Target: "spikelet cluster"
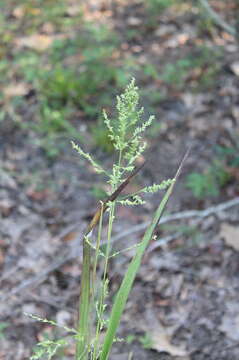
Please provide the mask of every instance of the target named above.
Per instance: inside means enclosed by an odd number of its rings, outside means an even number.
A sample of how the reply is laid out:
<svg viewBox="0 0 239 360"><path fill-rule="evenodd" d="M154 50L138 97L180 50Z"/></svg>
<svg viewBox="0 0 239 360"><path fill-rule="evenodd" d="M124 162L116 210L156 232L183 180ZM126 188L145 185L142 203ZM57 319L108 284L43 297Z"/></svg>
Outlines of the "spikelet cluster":
<svg viewBox="0 0 239 360"><path fill-rule="evenodd" d="M81 147L73 142L72 143L73 148L92 165L97 173L102 173L106 175L113 191L117 188L117 187L134 168L136 161L146 148L146 143L143 137L144 133L154 120L154 116L150 116L145 122L143 119L143 115L144 111L143 107L139 107L139 92L134 80L133 78L127 87L126 86L125 92L117 97L117 102L116 106L117 114L116 120L112 120L108 115L104 109L103 114L104 122L108 130L108 136L118 154L118 161L113 165L111 173L109 173L99 164L94 160L90 154L83 151ZM119 199L118 202L124 205L137 205L145 203L139 195L139 193L153 193L167 188L174 181L171 179L164 181L160 184L156 184L143 188L136 193L130 195L130 198Z"/></svg>

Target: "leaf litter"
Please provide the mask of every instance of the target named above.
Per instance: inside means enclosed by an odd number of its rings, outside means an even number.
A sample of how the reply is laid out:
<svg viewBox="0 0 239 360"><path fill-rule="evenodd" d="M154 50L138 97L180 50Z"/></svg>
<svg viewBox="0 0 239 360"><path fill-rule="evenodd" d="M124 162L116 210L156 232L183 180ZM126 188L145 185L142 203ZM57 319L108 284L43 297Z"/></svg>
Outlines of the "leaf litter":
<svg viewBox="0 0 239 360"><path fill-rule="evenodd" d="M238 231L236 223L232 225L228 223L228 215L224 213L224 223L220 225L218 219L213 218L213 230L203 229L203 238L199 244L194 244L188 236L180 236L163 248L158 248L144 258L144 264L138 276L132 298L129 302L121 330L123 337L134 321L136 334L139 323L142 332L150 335L153 341L151 350L144 350L139 344L132 358L143 359L161 359L202 360L238 360L238 271ZM156 69L157 77L165 71L164 65L170 62L175 63L197 44L208 43L211 48L219 42L228 52L223 58L218 82L208 90L194 91L188 85L204 75L190 70L183 88L179 90L159 78L146 80L142 71L141 75L145 90L155 94L160 91L167 97L162 101L156 100L155 105L162 123L162 132L151 143L151 163L145 170L143 182L150 183L173 171L178 160L178 156L189 142L195 144L191 160L193 167L207 163L211 156L209 146L217 142L229 141L225 134L227 128L235 129L231 117L237 122L238 82L238 46L231 38L218 32L211 37L209 33L200 35L195 22L195 14L190 13L190 8L185 3L182 11L170 10L160 16L161 23L154 26L146 23L148 16L142 9L140 1L130 4L125 1L116 0L115 9L101 10L101 2L91 2L96 14L87 14L96 20L105 13L120 31L124 41L125 55L133 55L134 59L143 59L143 63L152 62ZM37 274L66 248L76 241L95 201L86 197L86 192L81 186L84 180L88 185L95 179L86 177L85 168L80 168L78 163L71 167L70 173L76 180L69 185L72 189L67 197L63 188L58 193L58 203L63 210L56 220L44 211L46 206L54 207L55 198L50 199L48 190L30 191L24 212L19 211L21 205L11 191L23 192L24 185L19 181L22 168L32 170L36 165L32 158L39 159L44 168L49 170L48 175L55 180L61 176L54 167L50 170L49 164L34 147L28 145L15 129L3 138L1 145L10 144L8 152L1 152L1 161L16 162L18 171L14 177L1 168L0 177L1 185L10 193L1 198L1 256L0 263L3 274L9 272L9 265L21 265L21 270L4 279L2 290L6 293L16 284L22 284L31 274ZM60 318L75 321L73 314L77 300L76 291L78 285L80 265L78 259L75 263L66 265L67 280L65 285L57 282L58 275L51 273L47 279L35 289L28 289L1 305L1 313L9 314L9 319L17 319L18 326L9 330L0 352L0 356L22 360L30 357L32 329L22 315L23 306L30 303L34 309L37 303L45 317L53 318L57 313ZM46 53L56 39L62 38L62 34L56 33L56 27L48 21L32 33L17 33L14 42L16 52L30 49L41 54ZM3 86L7 100L16 96L24 97L28 108L20 116L31 118L34 111L27 99L30 88L13 70L9 84ZM206 207L210 201L196 202L187 191L179 187L171 206L171 210L182 208ZM148 217L156 199L151 199L149 208L145 207L139 215L134 215L130 212L122 211L123 227L127 227ZM21 4L13 8L12 15L16 21L22 21L31 11L40 18L42 9L29 9ZM116 287L124 267L116 257L112 265L112 290ZM75 17L79 12L79 4L72 0L68 5L64 17ZM70 224L76 224L76 231L64 241L59 235ZM216 200L235 195L238 191L234 185ZM119 346L114 358L128 358L124 343L122 353ZM56 297L60 298L62 308L70 308L69 313L60 313ZM127 40L127 18L133 39ZM39 339L45 329L33 328ZM32 155L23 157L16 160L21 151ZM60 172L67 171L71 166L65 163ZM63 155L59 163L66 161ZM232 217L238 220L238 212ZM132 257L131 251L125 258ZM31 295L35 295L34 304ZM118 231L122 225L117 224ZM138 236L132 234L136 241ZM139 32L134 35L135 28ZM22 338L24 332L27 338ZM71 152L67 157L72 158Z"/></svg>

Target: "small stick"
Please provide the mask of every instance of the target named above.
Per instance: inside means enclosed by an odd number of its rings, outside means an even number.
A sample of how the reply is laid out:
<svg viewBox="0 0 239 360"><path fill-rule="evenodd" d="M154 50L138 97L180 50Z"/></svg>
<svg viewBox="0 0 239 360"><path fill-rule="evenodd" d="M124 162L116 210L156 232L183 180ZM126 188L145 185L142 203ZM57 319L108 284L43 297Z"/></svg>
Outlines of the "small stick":
<svg viewBox="0 0 239 360"><path fill-rule="evenodd" d="M31 288L34 288L45 280L49 274L64 265L67 262L73 260L80 255L77 248L73 247L71 251L66 253L65 255L58 259L49 266L44 270L36 275L28 279L24 280L13 288L7 293L6 291L4 295L0 294L0 302L4 302L12 296L16 295ZM193 210L183 211L163 216L158 224L162 224L177 220L189 219L195 217L202 219L211 215L216 214L222 211L225 211L233 207L239 206L239 196L233 199L210 207L203 210ZM112 237L112 242L115 242L125 237L141 231L145 229L150 224L150 220L145 222L131 227L131 229L119 233ZM3 275L5 279L7 272Z"/></svg>
<svg viewBox="0 0 239 360"><path fill-rule="evenodd" d="M220 27L231 35L235 37L237 34L236 28L233 27L226 23L213 9L210 5L207 0L200 0L198 1L202 4L201 5L215 23L220 26Z"/></svg>

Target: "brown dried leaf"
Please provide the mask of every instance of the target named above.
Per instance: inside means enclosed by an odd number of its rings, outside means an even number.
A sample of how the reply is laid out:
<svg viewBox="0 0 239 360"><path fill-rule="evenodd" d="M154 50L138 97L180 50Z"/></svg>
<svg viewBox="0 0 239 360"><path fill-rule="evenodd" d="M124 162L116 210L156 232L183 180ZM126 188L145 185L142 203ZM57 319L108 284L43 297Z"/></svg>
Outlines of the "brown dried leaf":
<svg viewBox="0 0 239 360"><path fill-rule="evenodd" d="M155 31L155 33L154 31L155 36L161 37L173 34L177 29L175 25L171 24L161 24Z"/></svg>
<svg viewBox="0 0 239 360"><path fill-rule="evenodd" d="M12 14L15 18L20 19L25 15L25 7L22 5L15 7L13 10Z"/></svg>
<svg viewBox="0 0 239 360"><path fill-rule="evenodd" d="M20 83L13 83L4 88L3 93L4 94L6 98L10 98L16 96L24 96L28 94L30 89L30 88L29 84L22 82L18 82Z"/></svg>
<svg viewBox="0 0 239 360"><path fill-rule="evenodd" d="M4 253L4 252L1 248L0 250L0 267L4 262L4 258L5 260Z"/></svg>
<svg viewBox="0 0 239 360"><path fill-rule="evenodd" d="M63 327L64 326L69 326L69 323L71 319L71 315L69 311L63 310L61 310L57 312L56 317L56 321L59 325Z"/></svg>
<svg viewBox="0 0 239 360"><path fill-rule="evenodd" d="M46 34L53 34L55 30L55 28L53 24L49 22L45 22L47 23L44 23L41 29L41 31L45 33Z"/></svg>
<svg viewBox="0 0 239 360"><path fill-rule="evenodd" d="M172 333L172 329L167 328L163 326L157 318L157 316L154 311L152 307L146 310L146 316L142 325L143 330L148 334L152 342L151 349L155 350L159 352L166 352L172 356L183 357L184 360L188 359L189 360L188 353L183 345L174 345L171 343Z"/></svg>
<svg viewBox="0 0 239 360"><path fill-rule="evenodd" d="M16 39L16 45L21 48L21 47L25 47L40 51L44 51L50 47L52 43L55 39L55 37L41 34L32 34L32 35L25 37L21 37L23 38Z"/></svg>
<svg viewBox="0 0 239 360"><path fill-rule="evenodd" d="M239 251L239 227L236 227L229 224L223 223L221 226L220 232L220 236L225 239L224 240L226 244L234 249L234 250Z"/></svg>
<svg viewBox="0 0 239 360"><path fill-rule="evenodd" d="M5 198L7 199L0 199L0 210L1 216L2 214L5 218L6 217L10 214L12 210L15 206L16 204L13 200L9 199Z"/></svg>
<svg viewBox="0 0 239 360"><path fill-rule="evenodd" d="M237 122L239 123L239 106L233 106L232 109L232 115Z"/></svg>
<svg viewBox="0 0 239 360"><path fill-rule="evenodd" d="M4 187L8 187L12 189L17 189L17 184L14 178L7 172L2 169L1 168L0 177L0 186Z"/></svg>
<svg viewBox="0 0 239 360"><path fill-rule="evenodd" d="M232 71L235 75L239 77L239 61L237 61L233 62L231 65L230 63L230 67Z"/></svg>
<svg viewBox="0 0 239 360"><path fill-rule="evenodd" d="M42 201L46 200L49 196L49 189L37 190L33 187L30 187L27 191L26 193L28 197L35 201Z"/></svg>
<svg viewBox="0 0 239 360"><path fill-rule="evenodd" d="M67 7L66 12L68 15L72 17L80 15L81 11L81 7L80 4L75 3L77 4L72 4Z"/></svg>
<svg viewBox="0 0 239 360"><path fill-rule="evenodd" d="M139 18L134 16L130 16L127 20L128 25L133 26L131 27L138 26L142 23L142 20Z"/></svg>
<svg viewBox="0 0 239 360"><path fill-rule="evenodd" d="M236 302L229 302L226 307L228 308L222 318L222 322L219 328L219 330L225 333L227 337L233 340L238 341L239 339L239 322L238 303Z"/></svg>
<svg viewBox="0 0 239 360"><path fill-rule="evenodd" d="M79 234L77 231L71 231L69 232L65 235L62 237L62 240L65 242L67 242L75 240Z"/></svg>
<svg viewBox="0 0 239 360"><path fill-rule="evenodd" d="M225 168L228 173L234 178L238 181L239 181L239 168L237 167L228 167L228 166Z"/></svg>
<svg viewBox="0 0 239 360"><path fill-rule="evenodd" d="M150 332L150 336L153 342L152 346L151 348L159 352L165 352L173 356L177 356L184 357L187 355L186 350L181 347L177 346L174 345L170 343L170 337L168 337L166 333L158 331L158 329L154 329L154 330Z"/></svg>

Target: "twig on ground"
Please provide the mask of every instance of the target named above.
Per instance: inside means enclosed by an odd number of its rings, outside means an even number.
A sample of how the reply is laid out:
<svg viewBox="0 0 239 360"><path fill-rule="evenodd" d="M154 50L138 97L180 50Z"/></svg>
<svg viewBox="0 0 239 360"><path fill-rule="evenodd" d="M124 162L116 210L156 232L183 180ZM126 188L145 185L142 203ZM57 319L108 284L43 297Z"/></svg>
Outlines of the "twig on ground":
<svg viewBox="0 0 239 360"><path fill-rule="evenodd" d="M18 294L24 290L35 287L46 279L49 274L59 268L67 262L72 260L79 256L79 251L72 247L69 252L69 253L59 259L53 263L43 271L37 275L29 279L25 280L17 286L13 288L10 292L5 294L0 297L0 301L5 301L12 296ZM203 219L209 216L239 205L239 196L231 200L208 208L204 210L194 210L184 211L165 216L160 220L159 225L172 221L186 219L196 217ZM112 241L114 242L127 236L141 231L146 229L150 222L150 220L141 224L131 227L130 229L120 233L112 237ZM161 246L176 238L180 234L176 233L163 238L157 242L157 246ZM152 250L150 247L149 251L154 251Z"/></svg>
<svg viewBox="0 0 239 360"><path fill-rule="evenodd" d="M4 280L9 278L15 273L19 270L19 266L17 263L15 266L11 268L4 272L0 278L0 283L4 281Z"/></svg>
<svg viewBox="0 0 239 360"><path fill-rule="evenodd" d="M176 232L176 233L169 235L153 242L149 245L147 250L146 251L147 254L162 246L166 245L167 243L176 239L181 235L182 235L182 232Z"/></svg>
<svg viewBox="0 0 239 360"><path fill-rule="evenodd" d="M212 8L208 2L207 0L199 0L200 4L216 24L218 25L224 30L233 36L236 36L236 29L231 26L224 21Z"/></svg>
<svg viewBox="0 0 239 360"><path fill-rule="evenodd" d="M61 299L53 299L49 297L41 297L36 294L32 294L31 292L30 297L37 302L41 302L51 306L57 309L61 309L64 308L65 310L65 303L61 301L59 300Z"/></svg>
<svg viewBox="0 0 239 360"><path fill-rule="evenodd" d="M49 296L49 297L40 296L36 294L32 293L29 294L30 297L37 302L39 302L44 303L53 307L57 309L61 309L63 308L68 311L72 313L75 313L76 311L75 309L66 305L68 300L74 296L78 295L78 292L74 291L75 292L71 291L69 292L71 293L67 294L67 297L62 297L62 296L58 298L54 297L54 298Z"/></svg>
<svg viewBox="0 0 239 360"><path fill-rule="evenodd" d="M184 211L176 213L169 215L163 216L159 223L159 225L164 224L171 221L178 220L186 219L196 217L198 217L202 219L211 215L228 209L235 206L239 205L239 197L236 197L235 199L216 205L208 208L204 210L194 210ZM113 237L112 238L113 241L117 241L127 236L140 231L145 230L150 223L150 220L135 226L133 226L128 230L121 232Z"/></svg>
<svg viewBox="0 0 239 360"><path fill-rule="evenodd" d="M77 256L75 255L77 254L70 253L64 257L59 258L58 260L53 263L48 267L37 275L30 278L22 281L20 284L13 288L10 292L0 296L0 301L4 301L8 299L8 298L17 294L24 290L28 289L29 288L36 287L36 286L44 281L50 273L59 268L67 262L73 259Z"/></svg>

